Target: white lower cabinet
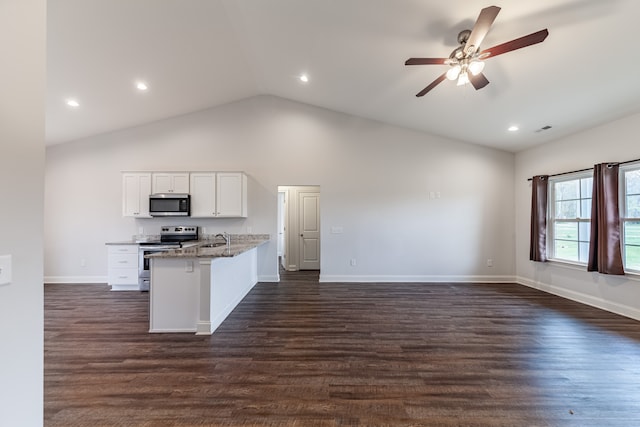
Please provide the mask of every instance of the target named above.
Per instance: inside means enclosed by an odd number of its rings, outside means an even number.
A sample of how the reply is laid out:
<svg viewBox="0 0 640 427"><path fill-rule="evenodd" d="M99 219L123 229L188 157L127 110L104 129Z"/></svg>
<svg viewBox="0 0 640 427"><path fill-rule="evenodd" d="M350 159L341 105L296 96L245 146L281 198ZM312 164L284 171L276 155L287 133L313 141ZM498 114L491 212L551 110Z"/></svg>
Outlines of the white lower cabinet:
<svg viewBox="0 0 640 427"><path fill-rule="evenodd" d="M134 290L139 290L138 277L138 245L108 245L108 283L111 287L111 291Z"/></svg>

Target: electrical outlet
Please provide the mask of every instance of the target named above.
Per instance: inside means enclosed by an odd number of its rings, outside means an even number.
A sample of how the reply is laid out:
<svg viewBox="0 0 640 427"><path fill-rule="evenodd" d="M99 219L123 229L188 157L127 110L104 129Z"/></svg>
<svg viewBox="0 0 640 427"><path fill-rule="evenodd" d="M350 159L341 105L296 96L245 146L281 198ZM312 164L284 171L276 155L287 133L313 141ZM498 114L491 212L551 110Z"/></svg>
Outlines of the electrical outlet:
<svg viewBox="0 0 640 427"><path fill-rule="evenodd" d="M185 270L185 272L189 272L190 273L194 271L194 265L193 261L186 261Z"/></svg>
<svg viewBox="0 0 640 427"><path fill-rule="evenodd" d="M80 261L80 266L82 267L86 267L86 259L82 258Z"/></svg>
<svg viewBox="0 0 640 427"><path fill-rule="evenodd" d="M4 255L0 257L0 285L9 285L12 281L12 255Z"/></svg>
<svg viewBox="0 0 640 427"><path fill-rule="evenodd" d="M487 263L486 261L487 267L493 267L493 260L491 259L487 259Z"/></svg>
<svg viewBox="0 0 640 427"><path fill-rule="evenodd" d="M354 259L351 259L350 261L350 265L352 266L356 266L357 264L355 257Z"/></svg>

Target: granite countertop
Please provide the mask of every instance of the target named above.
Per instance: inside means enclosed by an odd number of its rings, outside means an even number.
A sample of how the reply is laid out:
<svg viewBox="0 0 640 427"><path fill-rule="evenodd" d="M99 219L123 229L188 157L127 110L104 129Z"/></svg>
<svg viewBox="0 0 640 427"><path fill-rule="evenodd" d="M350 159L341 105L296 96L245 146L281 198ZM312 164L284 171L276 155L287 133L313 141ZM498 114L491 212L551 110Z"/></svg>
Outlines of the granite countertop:
<svg viewBox="0 0 640 427"><path fill-rule="evenodd" d="M154 242L159 242L161 236L157 235L135 235L129 240L125 241L121 241L107 242L106 245L137 245L141 243Z"/></svg>
<svg viewBox="0 0 640 427"><path fill-rule="evenodd" d="M244 235L239 238L234 238L232 234L231 242L228 247L224 244L214 247L206 247L209 245L222 243L220 239L214 240L199 240L192 246L154 253L144 256L147 258L207 258L234 257L257 247L271 240L268 235Z"/></svg>
<svg viewBox="0 0 640 427"><path fill-rule="evenodd" d="M122 241L106 242L105 245L137 245L141 242L133 241L135 240L131 240L127 241Z"/></svg>

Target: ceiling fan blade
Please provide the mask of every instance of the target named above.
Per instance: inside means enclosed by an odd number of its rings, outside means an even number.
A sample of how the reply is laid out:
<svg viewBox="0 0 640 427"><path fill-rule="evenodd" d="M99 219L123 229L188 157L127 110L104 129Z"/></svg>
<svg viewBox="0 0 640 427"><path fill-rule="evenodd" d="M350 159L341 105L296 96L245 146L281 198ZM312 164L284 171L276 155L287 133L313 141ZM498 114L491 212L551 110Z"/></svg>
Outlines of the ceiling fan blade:
<svg viewBox="0 0 640 427"><path fill-rule="evenodd" d="M485 37L501 9L500 7L494 6L490 6L481 10L467 41L464 48L464 52L468 55L475 53L479 49L480 45Z"/></svg>
<svg viewBox="0 0 640 427"><path fill-rule="evenodd" d="M448 58L409 58L405 63L405 65L440 65L445 64L446 59Z"/></svg>
<svg viewBox="0 0 640 427"><path fill-rule="evenodd" d="M416 97L421 97L423 96L438 85L439 84L446 79L446 73L443 73L430 84L417 94L416 93Z"/></svg>
<svg viewBox="0 0 640 427"><path fill-rule="evenodd" d="M539 31L504 43L485 50L480 53L480 56L487 58L499 55L535 44L540 43L545 40L549 33L547 28Z"/></svg>
<svg viewBox="0 0 640 427"><path fill-rule="evenodd" d="M490 83L489 81L483 73L479 73L475 76L470 73L469 74L469 80L476 90L483 88Z"/></svg>

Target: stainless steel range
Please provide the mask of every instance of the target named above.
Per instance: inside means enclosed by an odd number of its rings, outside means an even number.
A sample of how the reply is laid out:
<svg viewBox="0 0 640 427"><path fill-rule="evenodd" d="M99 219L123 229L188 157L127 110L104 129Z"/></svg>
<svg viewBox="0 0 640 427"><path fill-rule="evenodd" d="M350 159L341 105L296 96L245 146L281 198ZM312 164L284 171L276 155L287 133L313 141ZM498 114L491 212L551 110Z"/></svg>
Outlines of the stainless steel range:
<svg viewBox="0 0 640 427"><path fill-rule="evenodd" d="M151 241L140 243L139 250L139 289L142 291L148 291L150 287L150 260L144 256L154 253L171 250L182 247L185 242L198 240L198 226L162 226L160 234L160 239L156 241Z"/></svg>

